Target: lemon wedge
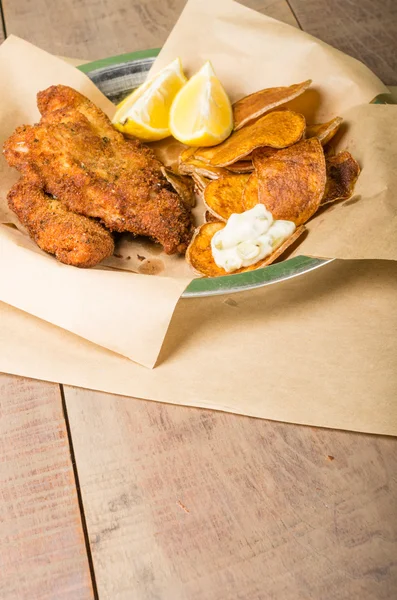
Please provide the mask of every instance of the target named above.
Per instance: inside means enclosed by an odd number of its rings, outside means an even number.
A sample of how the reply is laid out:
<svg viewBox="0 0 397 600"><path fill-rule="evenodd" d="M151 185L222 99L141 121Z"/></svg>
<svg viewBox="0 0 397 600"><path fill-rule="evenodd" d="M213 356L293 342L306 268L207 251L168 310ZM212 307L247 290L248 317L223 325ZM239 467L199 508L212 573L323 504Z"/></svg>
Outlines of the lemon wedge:
<svg viewBox="0 0 397 600"><path fill-rule="evenodd" d="M209 60L203 66L177 94L172 104L170 114L170 129L173 136L182 143L191 146L212 146L220 143L229 136L233 128L233 115L230 101L222 85L216 76Z"/></svg>
<svg viewBox="0 0 397 600"><path fill-rule="evenodd" d="M166 138L170 135L169 124L169 114L171 105L176 95L185 84L187 79L183 72L181 62L178 58L161 70L152 78L145 82L120 103L114 116L112 122L116 128L127 136L136 137L144 141L154 141Z"/></svg>

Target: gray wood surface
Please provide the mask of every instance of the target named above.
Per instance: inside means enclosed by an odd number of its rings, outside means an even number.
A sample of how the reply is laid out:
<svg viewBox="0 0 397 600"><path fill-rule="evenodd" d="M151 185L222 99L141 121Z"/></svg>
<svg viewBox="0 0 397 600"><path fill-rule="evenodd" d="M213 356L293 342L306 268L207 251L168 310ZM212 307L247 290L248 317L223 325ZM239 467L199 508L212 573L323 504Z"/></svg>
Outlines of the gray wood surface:
<svg viewBox="0 0 397 600"><path fill-rule="evenodd" d="M393 600L397 585L397 440L251 419L229 414L155 403L68 388L67 401L100 600L309 600Z"/></svg>
<svg viewBox="0 0 397 600"><path fill-rule="evenodd" d="M58 385L4 375L0 376L0 599L6 600L93 600L93 593L79 506L60 392Z"/></svg>
<svg viewBox="0 0 397 600"><path fill-rule="evenodd" d="M397 85L397 0L288 0L303 30L319 38L363 62L381 78L386 85Z"/></svg>
<svg viewBox="0 0 397 600"><path fill-rule="evenodd" d="M329 599L392 600L397 587L397 440L274 423L238 416L135 400L65 387L65 397L100 600L206 600ZM60 393L58 386L0 375L0 523L0 598L7 600L90 600L93 596ZM184 0L33 0L2 0L7 33L14 33L54 53L88 60L144 48L162 46L184 4ZM391 37L395 15L394 1L289 0L302 28L366 62L389 83L396 83L396 39ZM296 26L297 22L286 0L246 0L244 4Z"/></svg>
<svg viewBox="0 0 397 600"><path fill-rule="evenodd" d="M66 5L60 0L2 0L7 32L21 36L55 54L90 59L152 47L158 47L163 44L187 0L72 0ZM391 0L288 0L244 0L242 4L293 25L298 24L304 30L364 62L388 85L397 85L397 2Z"/></svg>
<svg viewBox="0 0 397 600"><path fill-rule="evenodd" d="M70 0L66 3L62 0L2 0L7 32L20 36L48 51L58 55L88 59L94 59L149 48L160 47L166 39L183 8L187 0ZM291 24L295 24L295 20L285 0L247 0L246 5Z"/></svg>

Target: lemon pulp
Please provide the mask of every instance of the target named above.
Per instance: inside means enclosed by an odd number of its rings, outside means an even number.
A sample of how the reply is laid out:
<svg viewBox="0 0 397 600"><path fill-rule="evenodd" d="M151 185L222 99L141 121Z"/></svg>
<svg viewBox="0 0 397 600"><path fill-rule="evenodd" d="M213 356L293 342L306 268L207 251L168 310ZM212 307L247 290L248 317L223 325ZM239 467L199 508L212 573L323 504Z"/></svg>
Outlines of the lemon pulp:
<svg viewBox="0 0 397 600"><path fill-rule="evenodd" d="M176 95L185 84L187 80L182 69L181 60L178 58L160 71L152 78L144 83L119 104L112 122L116 128L127 136L136 137L145 141L154 141L166 138L170 135L169 122L169 117L171 105Z"/></svg>
<svg viewBox="0 0 397 600"><path fill-rule="evenodd" d="M222 85L216 76L209 60L178 92L171 106L169 126L173 136L182 143L192 146L212 146L220 143L229 136L233 128L233 115L230 101Z"/></svg>

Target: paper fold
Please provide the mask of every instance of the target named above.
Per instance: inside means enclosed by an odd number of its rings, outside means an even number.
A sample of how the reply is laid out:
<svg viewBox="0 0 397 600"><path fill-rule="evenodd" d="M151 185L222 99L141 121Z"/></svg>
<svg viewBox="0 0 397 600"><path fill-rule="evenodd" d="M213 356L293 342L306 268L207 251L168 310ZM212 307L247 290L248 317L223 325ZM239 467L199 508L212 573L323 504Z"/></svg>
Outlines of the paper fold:
<svg viewBox="0 0 397 600"><path fill-rule="evenodd" d="M27 235L4 226L0 227L0 270L2 277L0 288L0 300L65 329L148 367L154 366L177 301L192 278L184 276L173 278L141 275L136 273L112 271L100 265L95 269L80 269L62 264L40 250ZM0 102L0 146L19 124L36 122L40 117L36 104L36 92L54 84L70 85L87 96L111 117L115 107L96 87L87 76L63 61L11 35L0 48L0 80L2 87ZM0 223L13 223L23 230L15 216L8 208L5 195L20 175L13 169L9 168L2 154L0 160Z"/></svg>
<svg viewBox="0 0 397 600"><path fill-rule="evenodd" d="M389 261L339 261L289 282L233 296L179 301L156 368L151 371L135 363L153 367L178 300L190 279L178 276L178 264L173 262L173 277L147 276L100 267L88 271L62 265L38 249L23 232L0 226L0 321L0 370L115 393L299 423L397 435L397 415L395 406L397 341L396 334L396 263ZM374 97L388 90L364 65L304 33L227 0L190 0L155 64L155 71L180 54L189 75L199 68L209 58L233 100L266 86L287 85L312 78L314 89L290 104L314 123L340 114L346 120L346 132L338 141L340 149L347 147L363 167L354 198L319 213L309 224L309 234L297 253L353 259L397 259L396 176L397 138L394 134L397 107L368 105ZM36 92L59 82L76 87L110 114L114 108L83 73L25 42L11 36L0 49L0 144L19 124L37 121ZM0 157L0 222L16 222L6 207L5 195L17 176Z"/></svg>
<svg viewBox="0 0 397 600"><path fill-rule="evenodd" d="M181 56L186 71L190 76L209 58L233 100L266 87L289 85L310 79L314 82L307 92L286 105L304 114L309 123L327 121L336 116L342 116L344 121L335 151L348 149L362 168L353 199L338 203L321 210L308 223L309 234L298 247L294 254L331 258L354 259L384 259L397 260L397 168L397 139L395 125L397 118L397 106L368 104L378 95L390 93L388 89L364 64L300 30L253 11L231 0L190 0L152 67L151 74L157 72L176 56Z"/></svg>
<svg viewBox="0 0 397 600"><path fill-rule="evenodd" d="M397 323L397 264L392 261L334 261L325 267L281 284L224 297L201 298L181 300L178 304L155 369L150 370L33 317L0 303L0 370L12 373L139 398L226 411L245 415L296 423L397 436L397 338L395 334Z"/></svg>
<svg viewBox="0 0 397 600"><path fill-rule="evenodd" d="M154 367L176 303L190 280L159 278L125 272L78 269L59 263L33 246L29 248L20 232L0 226L0 271L2 275L0 294L2 301L71 332L148 367ZM6 258L12 254L12 263Z"/></svg>

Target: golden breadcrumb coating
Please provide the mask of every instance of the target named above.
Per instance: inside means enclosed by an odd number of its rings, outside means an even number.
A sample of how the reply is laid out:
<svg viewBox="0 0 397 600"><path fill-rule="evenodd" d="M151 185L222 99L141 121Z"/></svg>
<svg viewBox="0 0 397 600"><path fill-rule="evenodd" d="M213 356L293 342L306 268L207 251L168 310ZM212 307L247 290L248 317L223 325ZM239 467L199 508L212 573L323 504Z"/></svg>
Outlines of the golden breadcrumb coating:
<svg viewBox="0 0 397 600"><path fill-rule="evenodd" d="M7 196L9 207L13 210L32 238L42 250L55 255L60 262L79 267L93 267L114 252L114 244L112 236L101 224L87 217L70 212L60 201L49 196L34 184L22 178L12 187Z"/></svg>
<svg viewBox="0 0 397 600"><path fill-rule="evenodd" d="M43 118L38 125L19 127L4 145L4 154L9 164L17 168L24 176L46 192L55 196L71 211L99 219L109 230L121 232L127 231L139 235L147 236L162 244L166 253L184 252L192 236L192 219L190 209L172 189L161 171L162 165L150 148L135 140L126 140L113 126L105 114L90 101L78 92L66 86L53 86L38 94L38 106Z"/></svg>

